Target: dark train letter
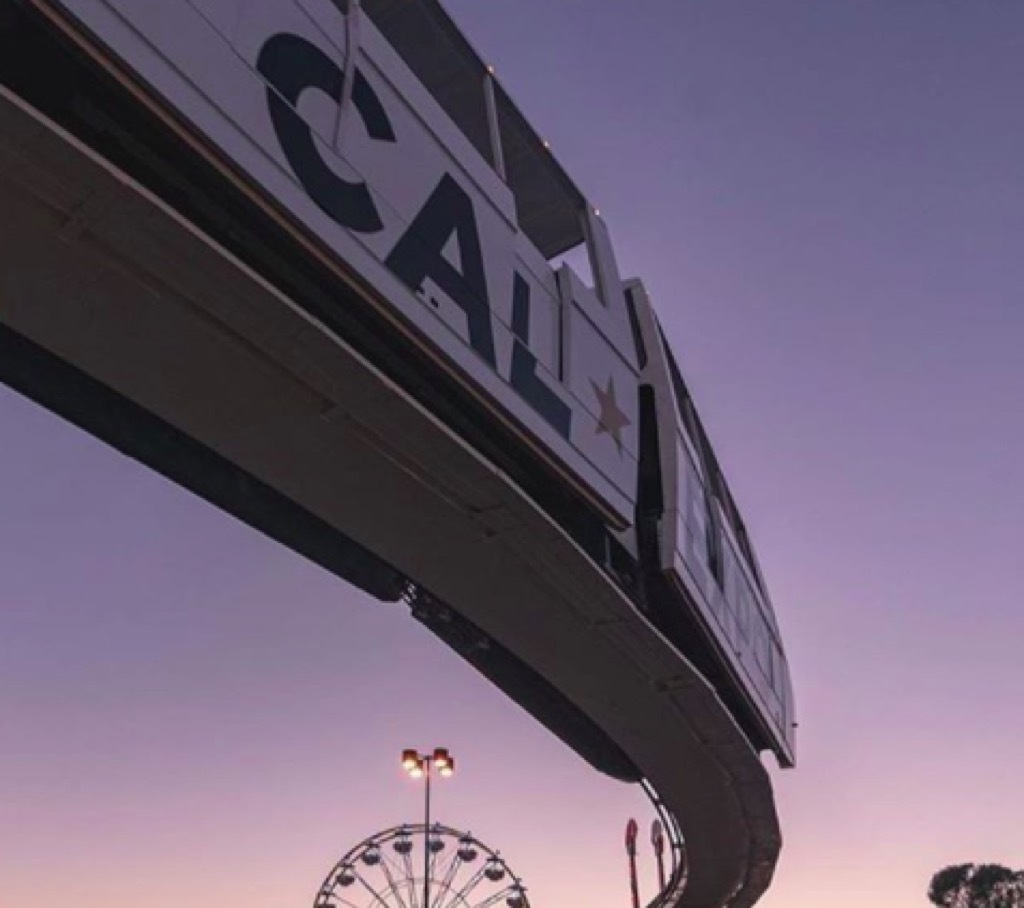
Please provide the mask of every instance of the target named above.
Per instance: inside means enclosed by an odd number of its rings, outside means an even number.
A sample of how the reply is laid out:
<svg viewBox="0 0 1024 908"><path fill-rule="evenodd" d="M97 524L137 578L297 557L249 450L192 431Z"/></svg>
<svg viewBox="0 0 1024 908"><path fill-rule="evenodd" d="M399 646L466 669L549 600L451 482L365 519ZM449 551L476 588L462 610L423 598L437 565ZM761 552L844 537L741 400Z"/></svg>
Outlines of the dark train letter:
<svg viewBox="0 0 1024 908"><path fill-rule="evenodd" d="M567 440L570 436L572 412L570 408L537 374L537 359L529 349L530 287L526 280L517 272L514 277L512 308L513 349L510 381L512 385L529 405Z"/></svg>
<svg viewBox="0 0 1024 908"><path fill-rule="evenodd" d="M445 174L429 198L387 258L386 264L409 288L417 292L421 290L424 279L429 277L467 315L471 347L493 367L497 366L488 292L479 237L472 200L450 175ZM462 272L458 270L443 256L443 250L454 233L457 239L461 257Z"/></svg>
<svg viewBox="0 0 1024 908"><path fill-rule="evenodd" d="M341 98L344 73L327 55L312 43L295 35L283 33L271 38L261 47L256 67L269 83L267 97L272 123L285 155L302 185L319 207L341 226L363 233L375 233L384 226L365 182L353 183L342 179L327 166L317 150L311 129L294 109L300 95L306 88L317 88L336 100ZM395 138L390 121L378 97L363 75L356 71L351 99L371 138L394 143Z"/></svg>

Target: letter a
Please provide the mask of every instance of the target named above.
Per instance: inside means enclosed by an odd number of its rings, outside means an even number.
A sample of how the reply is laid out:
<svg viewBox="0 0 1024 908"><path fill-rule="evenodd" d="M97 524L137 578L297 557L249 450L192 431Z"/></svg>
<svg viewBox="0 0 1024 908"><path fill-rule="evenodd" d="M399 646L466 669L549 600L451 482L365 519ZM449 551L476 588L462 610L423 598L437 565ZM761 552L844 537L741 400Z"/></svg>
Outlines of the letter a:
<svg viewBox="0 0 1024 908"><path fill-rule="evenodd" d="M493 367L497 367L488 293L479 237L472 200L450 175L445 174L427 201L389 255L385 264L413 291L421 290L424 279L429 277L467 315L471 347ZM442 254L453 234L457 237L461 258L462 272L456 269Z"/></svg>

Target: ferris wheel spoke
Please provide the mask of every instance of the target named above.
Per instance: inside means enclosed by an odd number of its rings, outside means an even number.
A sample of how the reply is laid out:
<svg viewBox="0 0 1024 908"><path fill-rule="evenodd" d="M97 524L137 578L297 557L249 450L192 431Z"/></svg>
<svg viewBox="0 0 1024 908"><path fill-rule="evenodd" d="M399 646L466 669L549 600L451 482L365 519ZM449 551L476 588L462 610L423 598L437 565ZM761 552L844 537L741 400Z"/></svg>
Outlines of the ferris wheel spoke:
<svg viewBox="0 0 1024 908"><path fill-rule="evenodd" d="M463 862L456 851L445 861L440 852L434 853L431 858L429 873L436 895L430 902L430 908L439 908L443 901L445 895L450 892L453 880Z"/></svg>
<svg viewBox="0 0 1024 908"><path fill-rule="evenodd" d="M385 854L382 855L381 868L388 882L389 890L394 893L396 899L398 900L400 908L410 908L403 897L401 891L403 884L403 880L396 880L394 875L393 870L397 871L401 874L401 869L392 863L390 858ZM406 876L404 885L409 886L408 876ZM413 886L410 892L416 888ZM416 908L415 904L411 908Z"/></svg>
<svg viewBox="0 0 1024 908"><path fill-rule="evenodd" d="M393 906L388 904L380 893L369 884L362 875L360 871L356 870L354 872L357 881L373 896L375 904L379 904L383 908L393 908Z"/></svg>
<svg viewBox="0 0 1024 908"><path fill-rule="evenodd" d="M438 871L438 865L440 860L439 856L439 852L435 852L431 851L429 861L429 867L428 874L431 880L437 879Z"/></svg>
<svg viewBox="0 0 1024 908"><path fill-rule="evenodd" d="M410 898L411 908L423 908L419 904L419 896L417 888L415 884L415 874L413 869L411 853L406 853L402 855L402 863Z"/></svg>
<svg viewBox="0 0 1024 908"><path fill-rule="evenodd" d="M453 908L461 901L466 903L466 896L483 880L485 873L485 864L473 874L462 886L458 891L453 893L451 899L444 908Z"/></svg>
<svg viewBox="0 0 1024 908"><path fill-rule="evenodd" d="M456 908L461 900L465 904L465 900L462 894L463 890L455 891L452 887L441 893L438 901L435 902L433 908Z"/></svg>
<svg viewBox="0 0 1024 908"><path fill-rule="evenodd" d="M442 908L445 896L451 893L454 880L462 866L462 862L457 853L445 868L444 874L440 882L437 896L432 903L432 908Z"/></svg>

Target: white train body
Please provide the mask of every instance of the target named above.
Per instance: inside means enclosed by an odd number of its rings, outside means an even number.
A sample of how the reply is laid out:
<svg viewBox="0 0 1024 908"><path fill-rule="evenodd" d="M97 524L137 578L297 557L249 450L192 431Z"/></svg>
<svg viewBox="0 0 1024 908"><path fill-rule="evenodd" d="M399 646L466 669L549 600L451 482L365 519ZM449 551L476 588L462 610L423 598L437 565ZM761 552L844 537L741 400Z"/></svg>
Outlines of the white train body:
<svg viewBox="0 0 1024 908"><path fill-rule="evenodd" d="M243 198L303 252L304 260L339 277L339 302L308 309L337 339L354 342L364 315L392 332L365 353L382 372L535 501L632 604L645 633L655 628L718 695L723 725L737 725L753 753L770 749L785 767L794 764L794 713L788 669L774 613L746 531L642 283L621 280L606 226L434 0L33 0L4 0L85 52L97 72L167 126L197 160L218 170L226 194ZM173 206L188 196L191 164L148 160L118 118L91 103L69 115L163 182L154 192ZM778 847L770 791L750 811L764 827L764 854L735 905L748 904L767 884ZM581 277L560 257L585 244L592 274ZM179 210L216 237L216 213L205 223L182 202Z"/></svg>
<svg viewBox="0 0 1024 908"><path fill-rule="evenodd" d="M289 216L373 289L376 297L460 372L462 380L497 406L604 505L623 527L630 522L636 470L635 355L604 226L591 210L583 211L610 288L605 301L565 267L559 275L517 225L516 199L509 187L480 155L365 16L354 31L331 0L175 0L63 0L58 4L113 49L141 79ZM599 411L591 382L613 388L630 421L617 440L597 432ZM338 104L346 72L354 73L351 100ZM345 49L352 38L358 39L357 61L349 62ZM517 299L521 324L515 329Z"/></svg>

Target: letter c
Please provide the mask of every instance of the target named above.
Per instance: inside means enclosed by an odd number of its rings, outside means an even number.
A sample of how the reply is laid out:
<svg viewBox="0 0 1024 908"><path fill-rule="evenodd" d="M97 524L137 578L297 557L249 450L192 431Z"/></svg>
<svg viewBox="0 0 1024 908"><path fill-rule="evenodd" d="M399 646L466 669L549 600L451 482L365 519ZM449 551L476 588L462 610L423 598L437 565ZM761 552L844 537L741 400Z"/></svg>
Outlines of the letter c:
<svg viewBox="0 0 1024 908"><path fill-rule="evenodd" d="M379 213L365 182L350 182L341 178L327 166L317 149L311 128L298 114L295 107L302 92L308 88L317 88L336 100L342 96L344 71L318 47L305 39L292 34L282 33L269 38L261 49L257 61L257 69L268 82L267 97L272 124L285 155L303 187L318 206L340 225L361 233L374 233L384 228ZM393 128L381 101L365 77L357 69L351 99L372 139L395 143Z"/></svg>

